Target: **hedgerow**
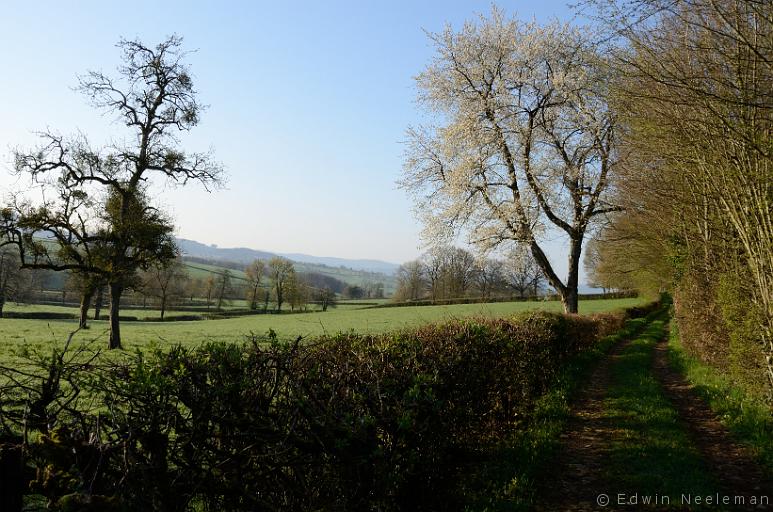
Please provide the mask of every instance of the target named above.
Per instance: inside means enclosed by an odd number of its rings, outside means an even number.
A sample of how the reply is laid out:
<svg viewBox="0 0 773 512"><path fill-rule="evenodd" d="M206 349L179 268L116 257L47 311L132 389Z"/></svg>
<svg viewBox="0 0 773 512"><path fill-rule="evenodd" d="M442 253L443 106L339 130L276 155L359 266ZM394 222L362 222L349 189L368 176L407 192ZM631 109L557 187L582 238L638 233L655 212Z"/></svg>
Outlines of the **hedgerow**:
<svg viewBox="0 0 773 512"><path fill-rule="evenodd" d="M6 481L5 497L32 493L45 498L50 509L59 510L360 510L459 510L466 501L464 480L480 466L489 449L526 424L535 403L551 386L568 360L622 326L627 317L647 314L653 307L587 317L534 312L506 320L463 320L390 334L367 336L350 333L303 342L279 343L274 335L242 344L212 343L193 348L177 346L167 351L153 350L108 364L79 350L54 351L50 357L29 362L34 368L4 368L7 385L0 389L0 419L4 431L0 448L0 469L13 457L24 469L25 478Z"/></svg>

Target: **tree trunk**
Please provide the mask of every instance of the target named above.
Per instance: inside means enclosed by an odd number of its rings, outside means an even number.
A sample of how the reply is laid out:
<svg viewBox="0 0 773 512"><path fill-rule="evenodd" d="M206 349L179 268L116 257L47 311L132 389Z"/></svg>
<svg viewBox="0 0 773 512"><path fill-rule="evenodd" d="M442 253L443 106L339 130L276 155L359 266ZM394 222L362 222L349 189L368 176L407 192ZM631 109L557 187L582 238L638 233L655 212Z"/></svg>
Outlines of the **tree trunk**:
<svg viewBox="0 0 773 512"><path fill-rule="evenodd" d="M575 236L570 241L569 270L567 284L564 284L554 271L547 257L534 239L530 244L531 251L538 266L539 266L548 282L557 292L561 300L565 313L577 314L578 310L578 284L579 262L581 251L583 232Z"/></svg>
<svg viewBox="0 0 773 512"><path fill-rule="evenodd" d="M110 283L110 324L109 345L109 349L121 349L120 324L119 314L120 308L120 300L123 288L122 284L114 283Z"/></svg>
<svg viewBox="0 0 773 512"><path fill-rule="evenodd" d="M258 306L258 284L256 284L253 289L252 298L250 306L250 309L255 310L257 310Z"/></svg>
<svg viewBox="0 0 773 512"><path fill-rule="evenodd" d="M104 286L100 285L97 290L95 302L94 307L94 320L100 320L100 317L103 300L104 290Z"/></svg>
<svg viewBox="0 0 773 512"><path fill-rule="evenodd" d="M569 265L567 282L565 288L561 293L561 299L566 313L578 314L578 290L579 264L582 246L582 236L570 240Z"/></svg>
<svg viewBox="0 0 773 512"><path fill-rule="evenodd" d="M94 292L94 290L87 286L87 289L82 293L81 297L79 315L79 328L83 329L87 329L88 312L90 305Z"/></svg>
<svg viewBox="0 0 773 512"><path fill-rule="evenodd" d="M162 295L161 299L160 308L160 319L163 321L165 313L166 301L166 295Z"/></svg>

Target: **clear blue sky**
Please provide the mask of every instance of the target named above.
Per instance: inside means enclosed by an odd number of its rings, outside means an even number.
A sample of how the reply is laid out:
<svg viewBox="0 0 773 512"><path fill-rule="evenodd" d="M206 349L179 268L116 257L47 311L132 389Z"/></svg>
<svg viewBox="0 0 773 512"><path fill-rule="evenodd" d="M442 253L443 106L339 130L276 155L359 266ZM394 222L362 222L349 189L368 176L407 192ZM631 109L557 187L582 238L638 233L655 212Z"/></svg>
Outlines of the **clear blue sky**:
<svg viewBox="0 0 773 512"><path fill-rule="evenodd" d="M0 26L0 167L2 193L16 186L7 172L10 168L9 148L35 145L33 131L48 128L67 134L80 129L96 143L124 135L121 127L91 108L73 88L77 74L92 68L112 72L118 63L117 39L137 37L152 45L173 32L183 36L186 48L198 50L188 58L202 102L210 105L199 126L182 140L188 149L213 148L229 172L228 188L209 194L197 186L166 190L159 183L156 198L173 213L180 236L223 246L243 246L279 252L294 252L354 258L373 258L402 263L421 253L420 229L405 193L394 186L401 172L404 130L419 118L412 79L433 56L424 31L440 31L446 22L458 27L464 20L491 9L490 1L442 1L336 2L93 2L4 2ZM565 0L500 2L499 6L525 19L572 18ZM550 251L561 269L564 257L555 246Z"/></svg>

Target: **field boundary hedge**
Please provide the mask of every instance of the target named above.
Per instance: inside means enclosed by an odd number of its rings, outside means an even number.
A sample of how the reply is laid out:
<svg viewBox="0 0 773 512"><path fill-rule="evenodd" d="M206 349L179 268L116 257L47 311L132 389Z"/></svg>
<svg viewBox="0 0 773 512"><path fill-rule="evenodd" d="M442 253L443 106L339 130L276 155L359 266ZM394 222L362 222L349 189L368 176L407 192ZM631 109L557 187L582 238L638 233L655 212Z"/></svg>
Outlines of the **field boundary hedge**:
<svg viewBox="0 0 773 512"><path fill-rule="evenodd" d="M555 301L561 300L558 295L545 295L543 296L515 297L466 297L447 299L437 299L439 300L426 299L378 304L362 309L368 309L398 307L423 306L464 304L489 303L514 302L532 302ZM579 294L579 300L597 300L627 298L635 298L639 296L637 291L627 291L623 292L615 292L603 294Z"/></svg>
<svg viewBox="0 0 773 512"><path fill-rule="evenodd" d="M275 337L255 338L244 344L212 343L193 348L181 346L106 361L80 346L29 359L29 364L0 370L0 386L0 467L23 466L25 478L6 479L1 494L12 497L34 492L59 510L212 510L235 511L266 509L299 510L462 510L471 492L466 485L492 448L527 426L536 402L556 384L568 362L624 326L626 319L649 314L660 304L588 316L528 311L510 319L466 319L381 335L346 334L281 344Z"/></svg>

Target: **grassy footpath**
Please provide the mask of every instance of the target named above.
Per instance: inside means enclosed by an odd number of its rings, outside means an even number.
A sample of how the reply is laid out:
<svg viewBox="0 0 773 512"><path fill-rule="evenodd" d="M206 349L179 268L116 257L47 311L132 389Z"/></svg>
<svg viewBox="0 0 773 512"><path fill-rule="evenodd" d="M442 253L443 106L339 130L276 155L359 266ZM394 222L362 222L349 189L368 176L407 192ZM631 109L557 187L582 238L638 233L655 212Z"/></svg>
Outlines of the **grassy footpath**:
<svg viewBox="0 0 773 512"><path fill-rule="evenodd" d="M560 436L570 416L571 403L598 363L614 345L641 332L649 323L649 319L639 318L626 321L625 328L614 335L606 337L593 348L582 353L568 364L553 388L538 400L526 427L513 438L504 442L493 458L494 462L481 473L481 479L489 482L487 495L479 499L470 509L491 511L508 510L531 510L539 498L535 495L537 478L549 478L550 466L560 442Z"/></svg>
<svg viewBox="0 0 773 512"><path fill-rule="evenodd" d="M672 366L681 372L693 386L698 395L702 397L730 431L738 442L748 447L769 475L773 476L773 416L770 409L762 400L751 397L741 389L733 384L714 369L702 363L687 353L680 341L676 325L672 324L668 348L669 359Z"/></svg>
<svg viewBox="0 0 773 512"><path fill-rule="evenodd" d="M604 340L593 349L583 353L568 366L556 386L539 400L526 428L496 453L495 460L480 477L489 479L488 495L471 506L470 510L530 510L541 500L535 495L538 479L551 479L561 435L569 420L571 403L596 366L616 343L628 339L632 340L609 364L610 385L602 404L605 420L614 425L614 437L608 446L609 454L603 477L609 488L601 490L613 495L624 492L631 500L634 495L670 496L672 504L683 494L710 495L716 491L717 483L710 477L701 455L691 442L686 428L652 371L655 344L666 335L666 319L663 311L648 318L628 321L624 330ZM760 431L757 437L765 438L769 446L771 435Z"/></svg>
<svg viewBox="0 0 773 512"><path fill-rule="evenodd" d="M615 425L616 431L610 447L610 456L605 468L605 481L610 482L609 494L624 493L628 495L669 496L674 504L681 494L710 495L718 488L708 476L708 472L700 454L691 442L684 424L680 420L678 413L663 392L660 384L652 371L655 344L666 335L665 319L659 319L652 322L643 333L636 337L610 366L611 381L607 397L604 402L605 418Z"/></svg>

